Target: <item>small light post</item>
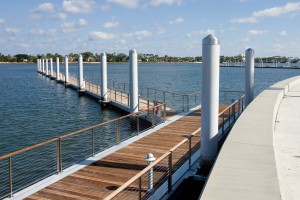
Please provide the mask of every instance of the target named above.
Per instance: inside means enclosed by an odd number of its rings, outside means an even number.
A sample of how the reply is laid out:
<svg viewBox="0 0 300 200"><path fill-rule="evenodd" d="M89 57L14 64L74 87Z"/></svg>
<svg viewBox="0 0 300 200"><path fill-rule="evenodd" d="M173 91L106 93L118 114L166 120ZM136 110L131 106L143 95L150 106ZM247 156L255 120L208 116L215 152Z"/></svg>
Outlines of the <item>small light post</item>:
<svg viewBox="0 0 300 200"><path fill-rule="evenodd" d="M153 168L151 168L148 172L148 190L146 191L151 192L153 188ZM148 165L151 165L156 159L152 153L149 153L145 159L147 161Z"/></svg>

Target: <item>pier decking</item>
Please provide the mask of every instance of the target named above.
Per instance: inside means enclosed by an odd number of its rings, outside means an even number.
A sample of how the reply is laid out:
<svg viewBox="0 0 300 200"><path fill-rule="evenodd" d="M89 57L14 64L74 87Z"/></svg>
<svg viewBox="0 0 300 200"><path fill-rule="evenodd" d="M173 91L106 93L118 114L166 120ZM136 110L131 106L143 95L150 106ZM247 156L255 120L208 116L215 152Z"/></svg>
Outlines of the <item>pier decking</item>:
<svg viewBox="0 0 300 200"><path fill-rule="evenodd" d="M127 199L147 198L155 191L161 191L161 187L168 185L167 191L164 187L164 193L170 191L183 174L195 163L199 156L201 135L201 110L195 108L190 111L191 107L189 97L193 97L195 106L198 92L191 95L179 95L179 102L174 102L175 93L171 93L172 100L168 105L172 105L169 109L164 102L154 106L155 100L139 98L139 105L143 100L146 106L144 111L137 112L71 133L53 139L1 157L2 164L8 163L8 170L4 175L10 184L2 189L0 194L19 199L27 198L32 199L111 199L117 195ZM244 103L243 96L228 106L222 104L219 108L219 131L218 138L222 137L227 128L230 128L243 109ZM34 156L38 161L38 157L50 156L53 162L48 170L47 163L37 163L38 169L22 169L17 177L13 177L15 166L20 166L19 158L26 159L25 154ZM100 94L100 86L85 81L85 92L99 100ZM125 90L117 90L113 88L115 100L118 104L123 104L123 100L128 102L129 98L124 98L123 94L128 97ZM109 137L113 140L106 149L101 149L102 144L97 143L94 138L99 137ZM76 77L69 77L69 82L66 86L78 89ZM145 158L148 153L152 153L158 160L153 163L147 163ZM147 177L148 169L154 170L153 187ZM166 102L166 92L162 91L162 98ZM178 110L174 109L174 103L180 105ZM34 179L27 182L23 182L24 179L30 179L32 175ZM60 73L60 81L64 78ZM121 98L115 97L121 93ZM45 149L39 152L39 148ZM82 160L90 156L91 157L83 161ZM34 172L40 173L35 176ZM147 98L149 93L147 88ZM157 94L155 89L155 99Z"/></svg>
<svg viewBox="0 0 300 200"><path fill-rule="evenodd" d="M199 109L179 119L165 127L117 151L74 173L47 187L28 197L27 200L40 199L103 199L147 166L145 159L146 155L151 152L157 158L158 158L167 152L173 147L196 130L200 128L201 114L200 108ZM193 149L200 144L200 132L194 138L191 143ZM172 162L175 164L180 160L182 155L178 156L173 156ZM145 192L147 190L147 186L145 182L142 186ZM227 106L221 106L220 111L224 110ZM188 153L188 144L184 147ZM136 199L135 194L131 198ZM166 168L168 167L168 163L166 163ZM128 195L126 199L130 199Z"/></svg>

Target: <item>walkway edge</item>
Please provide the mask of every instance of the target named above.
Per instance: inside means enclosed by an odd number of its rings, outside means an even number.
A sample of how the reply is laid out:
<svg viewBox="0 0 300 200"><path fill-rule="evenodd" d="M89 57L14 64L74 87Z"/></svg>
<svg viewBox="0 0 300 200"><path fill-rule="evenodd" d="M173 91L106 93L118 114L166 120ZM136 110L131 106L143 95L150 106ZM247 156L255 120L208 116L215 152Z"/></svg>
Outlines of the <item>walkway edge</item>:
<svg viewBox="0 0 300 200"><path fill-rule="evenodd" d="M219 154L200 198L203 199L225 200L240 199L246 200L250 199L265 200L271 200L282 199L280 189L274 149L274 143L273 138L275 122L278 110L283 97L292 87L300 83L300 75L277 83L265 90L260 94L254 100L246 109L234 125Z"/></svg>
<svg viewBox="0 0 300 200"><path fill-rule="evenodd" d="M97 154L93 157L90 157L85 160L66 169L61 172L63 173L53 175L29 187L14 194L13 198L12 199L20 200L25 198L50 185L62 179L71 174L76 172L85 167L101 159L114 152L115 152L140 139L151 134L160 129L193 112L196 110L201 108L201 105L194 108L190 109L190 111L183 112L166 120L165 122L153 128L138 135L120 143L120 145L117 145L112 147ZM6 198L9 199L11 198Z"/></svg>

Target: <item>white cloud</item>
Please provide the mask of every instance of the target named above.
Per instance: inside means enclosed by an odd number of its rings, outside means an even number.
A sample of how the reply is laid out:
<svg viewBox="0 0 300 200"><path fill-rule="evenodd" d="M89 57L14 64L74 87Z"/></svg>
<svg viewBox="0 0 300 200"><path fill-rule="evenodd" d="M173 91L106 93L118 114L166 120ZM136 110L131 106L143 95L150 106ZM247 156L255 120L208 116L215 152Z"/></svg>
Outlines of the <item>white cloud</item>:
<svg viewBox="0 0 300 200"><path fill-rule="evenodd" d="M62 31L63 32L65 33L70 32L74 32L80 30L80 28L81 28L87 25L87 21L84 19L79 19L77 23L72 22L68 22L64 23L60 26Z"/></svg>
<svg viewBox="0 0 300 200"><path fill-rule="evenodd" d="M173 25L174 24L179 24L185 21L184 20L183 18L177 18L177 19L169 21L169 24Z"/></svg>
<svg viewBox="0 0 300 200"><path fill-rule="evenodd" d="M253 12L251 16L249 17L239 18L235 18L231 20L231 23L256 23L260 20L264 18L271 17L277 17L288 14L295 14L293 13L300 10L300 2L294 3L295 2L290 2L286 4L286 5L278 7L274 7L258 11Z"/></svg>
<svg viewBox="0 0 300 200"><path fill-rule="evenodd" d="M30 32L31 35L38 35L45 36L43 35L49 36L53 36L57 35L57 30L53 29L46 30L40 29L31 29Z"/></svg>
<svg viewBox="0 0 300 200"><path fill-rule="evenodd" d="M137 0L107 0L107 2L112 3L114 3L124 7L131 8L136 8L138 5L139 1Z"/></svg>
<svg viewBox="0 0 300 200"><path fill-rule="evenodd" d="M30 44L25 43L21 43L20 46L22 48L28 49L30 46Z"/></svg>
<svg viewBox="0 0 300 200"><path fill-rule="evenodd" d="M6 27L5 32L10 33L16 33L20 32L20 29L16 28L7 28Z"/></svg>
<svg viewBox="0 0 300 200"><path fill-rule="evenodd" d="M156 24L157 30L156 34L160 35L165 33L167 31L165 29L158 24Z"/></svg>
<svg viewBox="0 0 300 200"><path fill-rule="evenodd" d="M65 20L67 18L67 14L63 13L59 13L54 15L53 15L52 19Z"/></svg>
<svg viewBox="0 0 300 200"><path fill-rule="evenodd" d="M173 4L178 3L176 4L181 4L181 0L151 0L149 4L153 6L158 6L162 4L172 5Z"/></svg>
<svg viewBox="0 0 300 200"><path fill-rule="evenodd" d="M277 34L281 36L286 36L287 35L287 31L284 30L280 32Z"/></svg>
<svg viewBox="0 0 300 200"><path fill-rule="evenodd" d="M97 32L96 31L94 32L90 32L89 36L89 40L94 40L92 41L99 40L111 40L115 38L115 35L110 33L100 32L101 31Z"/></svg>
<svg viewBox="0 0 300 200"><path fill-rule="evenodd" d="M124 34L124 37L136 37L137 39L141 39L143 38L152 36L152 33L148 31L144 30L142 31L137 31L132 33Z"/></svg>
<svg viewBox="0 0 300 200"><path fill-rule="evenodd" d="M38 12L36 13L47 12L52 12L54 9L54 5L51 3L42 3L44 4L39 4L36 8L31 11L34 12Z"/></svg>
<svg viewBox="0 0 300 200"><path fill-rule="evenodd" d="M54 11L54 4L50 3L42 3L44 4L40 4L35 8L30 11L29 18L32 19L39 19L41 18L43 13L47 12L49 13Z"/></svg>
<svg viewBox="0 0 300 200"><path fill-rule="evenodd" d="M86 26L87 25L87 21L84 19L79 19L78 22L78 26L81 27Z"/></svg>
<svg viewBox="0 0 300 200"><path fill-rule="evenodd" d="M94 0L64 0L62 4L62 7L65 12L76 14L81 13L87 13L92 12L94 4L95 4Z"/></svg>
<svg viewBox="0 0 300 200"><path fill-rule="evenodd" d="M248 35L261 35L266 33L266 31L264 30L249 30L248 33Z"/></svg>
<svg viewBox="0 0 300 200"><path fill-rule="evenodd" d="M119 26L119 22L105 22L103 26L103 28L110 29L111 28L118 27Z"/></svg>
<svg viewBox="0 0 300 200"><path fill-rule="evenodd" d="M212 34L215 34L215 31L211 29L206 29L208 30L193 31L192 32L187 34L188 37L196 36L200 36Z"/></svg>
<svg viewBox="0 0 300 200"><path fill-rule="evenodd" d="M1 18L0 19L0 24L5 23L5 20Z"/></svg>
<svg viewBox="0 0 300 200"><path fill-rule="evenodd" d="M248 37L244 38L243 38L237 41L244 42L250 42L250 38Z"/></svg>

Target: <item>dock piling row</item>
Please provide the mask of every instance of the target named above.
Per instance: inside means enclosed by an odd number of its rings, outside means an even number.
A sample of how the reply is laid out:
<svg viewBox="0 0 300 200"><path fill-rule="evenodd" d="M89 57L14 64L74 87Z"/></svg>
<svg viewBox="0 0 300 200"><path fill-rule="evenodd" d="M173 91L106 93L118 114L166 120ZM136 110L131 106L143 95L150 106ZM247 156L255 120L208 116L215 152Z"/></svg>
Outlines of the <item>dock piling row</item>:
<svg viewBox="0 0 300 200"><path fill-rule="evenodd" d="M68 67L68 56L65 56L65 87L68 87L69 81L69 75L68 70L69 72Z"/></svg>
<svg viewBox="0 0 300 200"><path fill-rule="evenodd" d="M254 97L254 50L250 48L248 50L247 48L245 55L246 55L245 70L245 107L247 107L252 101Z"/></svg>
<svg viewBox="0 0 300 200"><path fill-rule="evenodd" d="M60 81L60 79L59 75L60 71L59 66L60 68L59 63L59 57L56 57L56 81Z"/></svg>
<svg viewBox="0 0 300 200"><path fill-rule="evenodd" d="M107 74L107 58L105 53L101 53L101 59L100 57L101 61L101 86L100 84L101 90L101 99L103 103L107 103Z"/></svg>
<svg viewBox="0 0 300 200"><path fill-rule="evenodd" d="M129 74L130 80L129 78L130 84L130 113L135 113L139 111L138 98L138 64L137 53L135 49L133 49L129 51Z"/></svg>
<svg viewBox="0 0 300 200"><path fill-rule="evenodd" d="M219 61L220 55L220 43L218 39L214 35L210 34L202 40L202 104L201 109L202 107L201 128L202 126L201 153L200 158L202 166L211 166L216 158L218 151L218 125L219 103L219 69L220 65Z"/></svg>

